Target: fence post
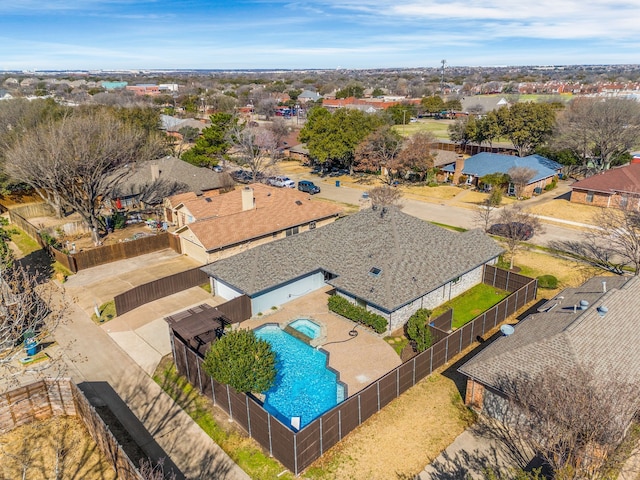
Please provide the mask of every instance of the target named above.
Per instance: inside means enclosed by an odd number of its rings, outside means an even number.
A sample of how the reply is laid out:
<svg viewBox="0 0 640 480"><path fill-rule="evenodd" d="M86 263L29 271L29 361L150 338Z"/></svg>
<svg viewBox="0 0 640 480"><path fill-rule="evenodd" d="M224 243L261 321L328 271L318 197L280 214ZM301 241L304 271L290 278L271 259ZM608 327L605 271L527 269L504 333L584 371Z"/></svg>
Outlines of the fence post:
<svg viewBox="0 0 640 480"><path fill-rule="evenodd" d="M233 420L232 406L231 403L230 398L230 394L229 385L226 385L227 395L228 407L230 419Z"/></svg>
<svg viewBox="0 0 640 480"><path fill-rule="evenodd" d="M247 415L248 433L250 437L252 436L251 431L251 419L249 407L249 399L248 395L245 395L245 399Z"/></svg>

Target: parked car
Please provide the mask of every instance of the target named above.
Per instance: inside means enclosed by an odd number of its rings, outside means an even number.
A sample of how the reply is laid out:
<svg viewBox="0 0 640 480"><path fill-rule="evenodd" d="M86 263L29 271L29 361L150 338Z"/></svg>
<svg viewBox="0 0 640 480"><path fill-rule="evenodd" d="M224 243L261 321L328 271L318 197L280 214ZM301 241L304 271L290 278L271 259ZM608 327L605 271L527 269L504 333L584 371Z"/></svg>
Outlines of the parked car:
<svg viewBox="0 0 640 480"><path fill-rule="evenodd" d="M302 180L298 182L298 190L309 193L310 194L315 194L320 193L321 190L320 187L316 186L313 182L305 180Z"/></svg>
<svg viewBox="0 0 640 480"><path fill-rule="evenodd" d="M278 176L274 177L269 180L269 184L273 186L280 187L295 188L295 182L289 178L285 176Z"/></svg>
<svg viewBox="0 0 640 480"><path fill-rule="evenodd" d="M488 229L488 233L514 239L523 241L531 239L534 234L534 230L532 226L518 222L511 222L509 223L494 224Z"/></svg>

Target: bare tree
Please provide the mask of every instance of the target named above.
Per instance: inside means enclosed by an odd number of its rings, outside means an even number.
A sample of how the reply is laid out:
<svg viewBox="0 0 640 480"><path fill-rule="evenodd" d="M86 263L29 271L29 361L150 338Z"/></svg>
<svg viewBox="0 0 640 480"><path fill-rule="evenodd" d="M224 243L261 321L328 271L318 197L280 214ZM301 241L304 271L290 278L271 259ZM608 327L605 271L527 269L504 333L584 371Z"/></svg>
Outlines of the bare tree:
<svg viewBox="0 0 640 480"><path fill-rule="evenodd" d="M239 164L246 166L252 171L252 178L254 182L258 179L259 174L263 173L270 167L276 163L275 153L276 149L276 143L273 135L268 129L257 127L246 127L243 125L239 125L234 128L233 136L232 134L234 152L239 158Z"/></svg>
<svg viewBox="0 0 640 480"><path fill-rule="evenodd" d="M485 232L488 231L493 219L495 211L500 205L502 198L502 190L498 187L494 187L488 197L481 202L476 213L476 222Z"/></svg>
<svg viewBox="0 0 640 480"><path fill-rule="evenodd" d="M634 275L640 275L640 211L635 209L639 197L633 196L633 203L630 199L624 208L602 208L593 218L592 223L598 226L585 232L582 241L564 241L556 242L550 246L560 250L567 251L576 255L595 266L611 271L618 274L623 274L627 268L633 269Z"/></svg>
<svg viewBox="0 0 640 480"><path fill-rule="evenodd" d="M505 246L509 253L510 261L510 268L513 268L515 255L525 246L523 242L529 238L531 234L542 231L542 225L538 217L524 210L521 205L515 205L510 207L503 207L499 212L500 230L499 234L503 237Z"/></svg>
<svg viewBox="0 0 640 480"><path fill-rule="evenodd" d="M391 206L401 207L402 192L398 188L387 185L382 185L373 188L368 191L372 206L378 207Z"/></svg>
<svg viewBox="0 0 640 480"><path fill-rule="evenodd" d="M510 444L519 443L516 448L528 445L543 458L552 470L555 478L564 480L601 479L608 468L610 456L626 435L627 430L638 410L637 385L610 378L595 377L589 368L572 367L562 372L551 369L532 377L527 375L507 376L498 379L497 387L508 399L499 413L509 432L509 436L501 436Z"/></svg>
<svg viewBox="0 0 640 480"><path fill-rule="evenodd" d="M383 126L368 135L357 147L354 154L355 160L354 169L382 173L382 179L386 184L391 184L393 178L392 171L395 167L395 160L402 146L402 137L388 126Z"/></svg>
<svg viewBox="0 0 640 480"><path fill-rule="evenodd" d="M640 135L640 105L636 100L617 97L609 98L590 98L580 97L572 101L566 110L562 113L558 119L554 136L554 142L558 148L568 148L582 160L585 171L592 173L609 169L616 158L635 146Z"/></svg>
<svg viewBox="0 0 640 480"><path fill-rule="evenodd" d="M513 183L515 190L516 198L520 199L523 198L524 192L527 186L535 176L537 174L537 170L527 167L513 167L508 170L507 175L508 173L511 183Z"/></svg>
<svg viewBox="0 0 640 480"><path fill-rule="evenodd" d="M166 459L162 458L155 463L148 459L142 459L140 462L139 470L141 477L145 480L177 480L177 475L172 469L171 472L165 472L164 463Z"/></svg>
<svg viewBox="0 0 640 480"><path fill-rule="evenodd" d="M58 121L52 121L39 126L25 134L23 138L7 152L6 168L14 178L31 186L47 201L51 203L59 210L63 206L78 212L98 237L101 225L99 218L101 202L132 169L121 168L138 161L156 158L164 151L164 146L160 139L117 119L113 115L103 111L90 110L75 112Z"/></svg>
<svg viewBox="0 0 640 480"><path fill-rule="evenodd" d="M430 132L417 133L408 138L403 144L401 150L395 158L394 168L398 170L401 174L405 174L409 172L413 172L422 179L434 167L435 157L434 150L435 138Z"/></svg>
<svg viewBox="0 0 640 480"><path fill-rule="evenodd" d="M266 127L273 135L275 143L278 148L284 146L284 142L285 138L289 135L290 129L285 120L281 117L277 117Z"/></svg>
<svg viewBox="0 0 640 480"><path fill-rule="evenodd" d="M39 283L42 279L37 271L31 271L17 264L3 267L0 273L0 346L0 390L7 389L17 384L20 376L25 373L18 359L25 356L25 347L37 349L39 345L47 340L64 319L69 305L50 282ZM29 368L31 373L38 373L35 365ZM51 368L50 364L45 363L43 367Z"/></svg>

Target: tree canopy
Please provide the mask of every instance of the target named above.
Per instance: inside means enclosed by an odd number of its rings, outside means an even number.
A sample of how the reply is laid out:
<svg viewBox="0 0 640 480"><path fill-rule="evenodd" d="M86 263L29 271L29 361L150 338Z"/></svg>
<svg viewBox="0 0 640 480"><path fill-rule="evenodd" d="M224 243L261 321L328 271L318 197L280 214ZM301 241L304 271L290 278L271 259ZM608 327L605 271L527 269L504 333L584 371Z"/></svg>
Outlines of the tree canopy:
<svg viewBox="0 0 640 480"><path fill-rule="evenodd" d="M243 329L228 332L213 344L205 356L204 365L205 371L218 382L229 385L239 392L265 392L274 384L276 376L276 355L267 341L257 338L253 331Z"/></svg>
<svg viewBox="0 0 640 480"><path fill-rule="evenodd" d="M501 134L509 139L517 151L519 156L524 156L531 153L539 145L543 144L552 135L555 118L556 110L553 105L546 103L520 102L508 107L504 106L496 110L496 117L500 126Z"/></svg>
<svg viewBox="0 0 640 480"><path fill-rule="evenodd" d="M384 123L379 116L367 114L361 111L341 108L332 113L321 107L316 107L309 112L307 120L299 135L299 140L306 143L311 157L318 163L329 163L335 161L349 167L353 164L355 150L358 144L372 132Z"/></svg>
<svg viewBox="0 0 640 480"><path fill-rule="evenodd" d="M192 148L184 152L181 158L187 162L197 166L215 166L225 158L232 145L232 140L229 133L238 125L238 119L233 114L225 113L217 113L210 116L211 125L204 129Z"/></svg>
<svg viewBox="0 0 640 480"><path fill-rule="evenodd" d="M621 98L576 98L569 105L566 110L559 115L553 144L558 150L567 149L579 160L583 168L587 172L593 173L609 169L622 156L630 149L637 145L640 134L640 105L636 100Z"/></svg>
<svg viewBox="0 0 640 480"><path fill-rule="evenodd" d="M30 130L6 152L6 168L14 179L28 184L59 211L62 206L78 212L85 222L99 235L101 223L99 214L102 200L108 198L119 181L133 170L125 166L141 161L155 159L165 153L166 144L157 136L148 134L139 127L125 123L110 112L100 109L84 109L74 111L58 121L53 119Z"/></svg>

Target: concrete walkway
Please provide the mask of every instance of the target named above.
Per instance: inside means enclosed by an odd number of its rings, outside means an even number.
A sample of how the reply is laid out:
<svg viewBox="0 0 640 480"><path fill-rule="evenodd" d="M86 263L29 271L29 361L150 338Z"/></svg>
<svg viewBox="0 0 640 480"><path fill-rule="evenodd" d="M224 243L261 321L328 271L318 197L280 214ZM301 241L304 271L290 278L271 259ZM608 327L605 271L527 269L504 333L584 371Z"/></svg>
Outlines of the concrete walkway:
<svg viewBox="0 0 640 480"><path fill-rule="evenodd" d="M155 460L166 456L179 470L178 478L197 479L249 479L248 475L237 466L228 456L153 380L136 362L116 344L102 328L98 327L78 305L71 304L68 322L57 329L55 337L60 347L57 351L66 361L70 369L68 373L80 386L94 405L107 405L149 457Z"/></svg>

